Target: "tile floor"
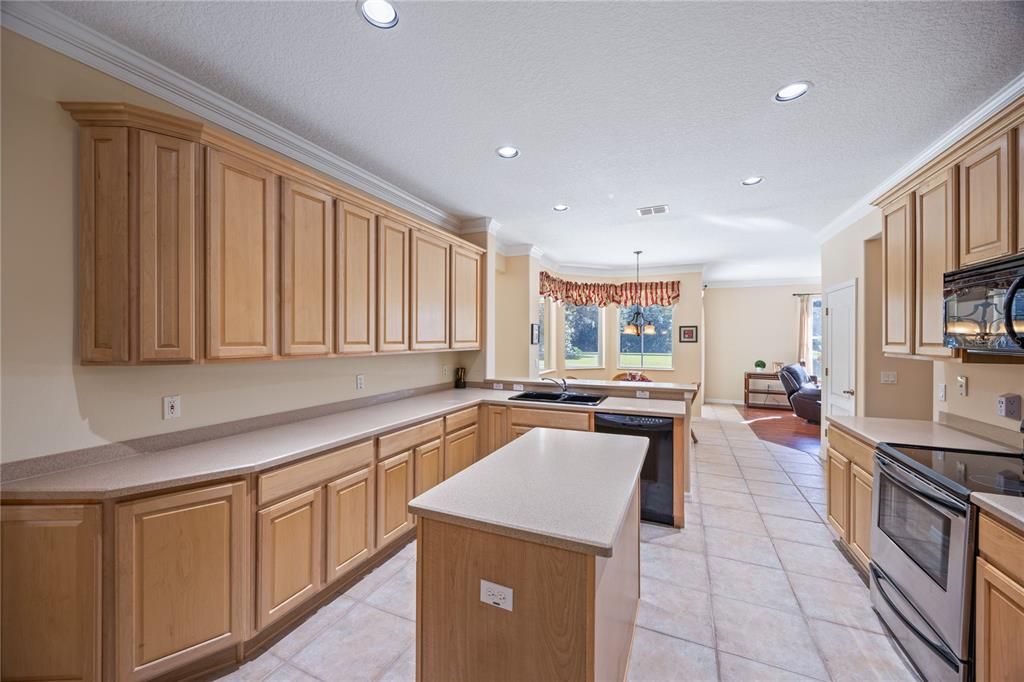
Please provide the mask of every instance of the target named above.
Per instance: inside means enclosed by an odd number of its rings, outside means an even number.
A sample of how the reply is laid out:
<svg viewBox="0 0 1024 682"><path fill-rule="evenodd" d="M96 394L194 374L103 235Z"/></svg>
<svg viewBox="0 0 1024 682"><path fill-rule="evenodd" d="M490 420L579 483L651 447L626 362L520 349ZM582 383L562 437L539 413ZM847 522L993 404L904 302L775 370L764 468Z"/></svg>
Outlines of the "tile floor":
<svg viewBox="0 0 1024 682"><path fill-rule="evenodd" d="M687 528L681 531L645 523L641 529L641 600L629 671L629 680L766 682L774 680L915 680L871 609L865 584L832 542L833 535L824 521L824 478L817 457L758 439L736 410L728 406L705 406L703 418L694 422L700 442L692 459L694 489L687 497ZM415 544L410 545L262 654L222 679L281 681L414 680Z"/></svg>

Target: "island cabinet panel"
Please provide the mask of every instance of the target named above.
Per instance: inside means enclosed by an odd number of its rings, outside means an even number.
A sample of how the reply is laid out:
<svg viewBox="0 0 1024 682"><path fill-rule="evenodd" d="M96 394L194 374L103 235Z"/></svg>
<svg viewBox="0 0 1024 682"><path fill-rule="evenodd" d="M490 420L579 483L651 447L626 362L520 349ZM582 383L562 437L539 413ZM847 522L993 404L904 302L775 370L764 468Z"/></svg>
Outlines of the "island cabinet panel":
<svg viewBox="0 0 1024 682"><path fill-rule="evenodd" d="M481 317L480 313L482 278L482 254L457 246L451 246L451 349L476 349L481 347Z"/></svg>
<svg viewBox="0 0 1024 682"><path fill-rule="evenodd" d="M117 561L115 583L116 670L119 680L146 680L241 642L246 628L246 598L251 599L248 577L246 488L243 482L223 484L123 503L116 505L115 540Z"/></svg>
<svg viewBox="0 0 1024 682"><path fill-rule="evenodd" d="M413 472L412 449L392 456L377 463L377 548L383 547L412 527L413 518L408 509L408 503L414 497L413 492L414 481Z"/></svg>
<svg viewBox="0 0 1024 682"><path fill-rule="evenodd" d="M478 430L475 424L446 435L444 458L445 466L444 477L447 479L474 463L478 457L479 447Z"/></svg>
<svg viewBox="0 0 1024 682"><path fill-rule="evenodd" d="M376 310L376 218L372 212L355 204L345 202L339 204L337 212L337 272L336 349L338 353L370 353L375 350Z"/></svg>
<svg viewBox="0 0 1024 682"><path fill-rule="evenodd" d="M419 495L441 482L444 477L444 460L443 439L438 439L419 446L414 449L414 474L415 480L414 495Z"/></svg>
<svg viewBox="0 0 1024 682"><path fill-rule="evenodd" d="M380 218L377 241L378 262L377 271L377 350L381 352L405 351L409 349L409 278L410 228L387 218Z"/></svg>
<svg viewBox="0 0 1024 682"><path fill-rule="evenodd" d="M86 127L81 129L79 159L79 261L80 353L83 362L126 363L130 361L130 273L128 209L129 182L128 169L128 129L124 127Z"/></svg>
<svg viewBox="0 0 1024 682"><path fill-rule="evenodd" d="M483 405L486 436L486 443L480 456L484 456L499 449L509 442L508 422L507 408L503 406L491 405Z"/></svg>
<svg viewBox="0 0 1024 682"><path fill-rule="evenodd" d="M257 628L262 629L301 604L321 589L323 582L323 529L322 490L318 488L288 499L258 513L257 576Z"/></svg>
<svg viewBox="0 0 1024 682"><path fill-rule="evenodd" d="M340 578L369 558L374 548L374 468L367 467L327 484L327 583Z"/></svg>
<svg viewBox="0 0 1024 682"><path fill-rule="evenodd" d="M333 197L319 190L286 178L282 182L281 267L281 355L325 355L333 351L334 315L334 241L335 226Z"/></svg>
<svg viewBox="0 0 1024 682"><path fill-rule="evenodd" d="M430 350L449 348L449 242L419 230L412 230L411 235L411 323L411 348L415 350Z"/></svg>
<svg viewBox="0 0 1024 682"><path fill-rule="evenodd" d="M883 209L882 251L883 255L883 351L890 353L913 354L914 285L914 196L911 192Z"/></svg>
<svg viewBox="0 0 1024 682"><path fill-rule="evenodd" d="M138 183L137 193L139 360L145 362L168 361L191 361L196 359L196 306L197 172L199 148L196 143L147 131L138 131L137 145Z"/></svg>
<svg viewBox="0 0 1024 682"><path fill-rule="evenodd" d="M1010 181L1011 164L1010 160L1012 131L1010 131L971 151L959 164L959 205L960 213L959 236L959 263L964 266L1012 254L1016 248L1016 235L1011 222L1012 201Z"/></svg>
<svg viewBox="0 0 1024 682"><path fill-rule="evenodd" d="M850 470L851 465L850 460L833 448L829 447L827 451L827 518L841 538L845 541L849 542L849 508Z"/></svg>
<svg viewBox="0 0 1024 682"><path fill-rule="evenodd" d="M268 357L275 354L277 291L278 176L262 167L228 153L209 148L207 152L207 248L206 271L207 357L214 359Z"/></svg>
<svg viewBox="0 0 1024 682"><path fill-rule="evenodd" d="M870 560L870 540L872 524L872 488L873 478L871 474L855 464L851 463L850 468L849 493L849 546L854 556L866 570Z"/></svg>
<svg viewBox="0 0 1024 682"><path fill-rule="evenodd" d="M958 258L957 247L956 174L954 168L948 168L930 178L916 190L916 258L915 353L948 357L954 352L944 346L944 315L943 274L957 268Z"/></svg>
<svg viewBox="0 0 1024 682"><path fill-rule="evenodd" d="M0 507L0 551L3 557L0 608L3 636L0 642L0 676L4 681L25 680L100 681L101 545L100 508L92 505L26 506Z"/></svg>

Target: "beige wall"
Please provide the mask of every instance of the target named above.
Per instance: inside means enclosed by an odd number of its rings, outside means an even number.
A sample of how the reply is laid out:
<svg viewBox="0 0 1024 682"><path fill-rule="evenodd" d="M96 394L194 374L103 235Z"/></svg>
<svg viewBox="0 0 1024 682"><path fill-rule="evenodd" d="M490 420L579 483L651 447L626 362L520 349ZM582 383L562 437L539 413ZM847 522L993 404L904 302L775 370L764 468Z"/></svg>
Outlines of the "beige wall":
<svg viewBox="0 0 1024 682"><path fill-rule="evenodd" d="M798 361L799 327L799 300L793 293L818 293L819 286L801 285L718 288L712 285L704 291L704 314L707 339L705 369L706 400L743 401L744 372L753 370L753 363L759 359L764 360L770 368L775 360L790 364Z"/></svg>
<svg viewBox="0 0 1024 682"><path fill-rule="evenodd" d="M499 261L495 279L496 283L495 318L495 376L513 378L535 377L537 373L537 347L529 344L530 324L536 321L539 281L539 272L537 260L529 256L505 256Z"/></svg>
<svg viewBox="0 0 1024 682"><path fill-rule="evenodd" d="M2 36L2 294L2 350L2 435L0 457L9 461L132 438L446 381L441 369L471 362L473 355L443 353L381 358L300 360L175 367L84 367L77 365L75 329L76 125L57 103L61 100L125 101L174 113L182 113L155 98L5 30ZM171 421L161 421L161 396L182 395L182 417ZM354 375L365 374L366 390L356 392Z"/></svg>

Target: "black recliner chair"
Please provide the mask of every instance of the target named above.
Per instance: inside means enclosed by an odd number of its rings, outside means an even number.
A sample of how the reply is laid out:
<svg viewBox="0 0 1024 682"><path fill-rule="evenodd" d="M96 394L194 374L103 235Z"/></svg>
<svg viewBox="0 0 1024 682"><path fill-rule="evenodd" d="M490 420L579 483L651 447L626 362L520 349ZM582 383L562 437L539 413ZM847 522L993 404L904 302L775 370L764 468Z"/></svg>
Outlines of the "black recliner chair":
<svg viewBox="0 0 1024 682"><path fill-rule="evenodd" d="M779 372L779 377L795 414L811 423L820 424L821 414L821 388L811 381L804 368L798 364L792 364L782 368Z"/></svg>

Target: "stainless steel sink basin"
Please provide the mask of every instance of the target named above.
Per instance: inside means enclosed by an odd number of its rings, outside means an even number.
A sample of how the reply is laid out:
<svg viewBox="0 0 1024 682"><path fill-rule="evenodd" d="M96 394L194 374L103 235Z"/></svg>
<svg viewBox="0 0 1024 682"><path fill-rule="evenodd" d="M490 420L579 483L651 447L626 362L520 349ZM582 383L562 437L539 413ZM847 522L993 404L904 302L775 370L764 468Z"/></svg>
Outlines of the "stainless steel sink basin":
<svg viewBox="0 0 1024 682"><path fill-rule="evenodd" d="M608 396L566 392L561 393L540 391L525 391L509 398L510 400L552 403L561 403L590 406L594 406L599 404Z"/></svg>

